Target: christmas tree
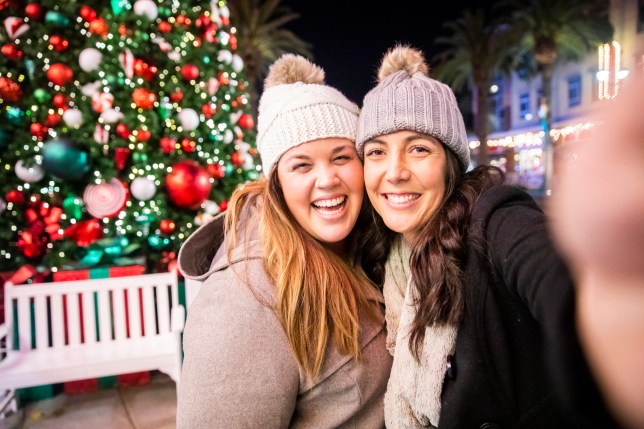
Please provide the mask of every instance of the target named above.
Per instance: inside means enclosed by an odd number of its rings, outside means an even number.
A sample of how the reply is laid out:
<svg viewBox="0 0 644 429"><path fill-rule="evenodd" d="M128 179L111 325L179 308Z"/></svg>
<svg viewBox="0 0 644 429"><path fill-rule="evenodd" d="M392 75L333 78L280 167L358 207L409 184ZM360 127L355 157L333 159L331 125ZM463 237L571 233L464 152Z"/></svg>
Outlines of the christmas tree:
<svg viewBox="0 0 644 429"><path fill-rule="evenodd" d="M0 0L0 17L5 29L0 31L0 215L0 271L14 270L27 263L56 270L68 266L86 266L126 263L145 254L150 268L161 260L170 263L179 247L193 230L226 208L226 200L237 185L259 177L259 165L254 147L254 123L250 110L243 60L236 54L237 42L225 1L155 0L67 1L47 0L29 2Z"/></svg>

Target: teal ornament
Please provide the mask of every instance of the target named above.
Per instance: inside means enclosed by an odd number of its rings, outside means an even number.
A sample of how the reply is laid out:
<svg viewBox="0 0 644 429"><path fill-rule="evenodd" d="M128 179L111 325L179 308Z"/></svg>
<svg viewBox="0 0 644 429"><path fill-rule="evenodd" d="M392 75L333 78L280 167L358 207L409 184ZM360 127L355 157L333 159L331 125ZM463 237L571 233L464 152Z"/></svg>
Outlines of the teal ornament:
<svg viewBox="0 0 644 429"><path fill-rule="evenodd" d="M82 208L83 210L83 204L82 200L78 197L72 194L65 198L62 204L62 207L65 214L71 218L78 220L80 219L83 213Z"/></svg>
<svg viewBox="0 0 644 429"><path fill-rule="evenodd" d="M148 237L148 243L152 248L156 250L160 250L170 244L170 240L166 237L162 237L157 234L153 234Z"/></svg>
<svg viewBox="0 0 644 429"><path fill-rule="evenodd" d="M228 176L229 176L234 172L235 168L232 163L227 163L225 167L225 175Z"/></svg>
<svg viewBox="0 0 644 429"><path fill-rule="evenodd" d="M203 63L206 64L210 64L211 59L210 58L209 56L204 56L202 59Z"/></svg>
<svg viewBox="0 0 644 429"><path fill-rule="evenodd" d="M24 61L24 63L26 67L28 75L31 80L34 80L35 68L36 67L34 61L30 59L28 59Z"/></svg>
<svg viewBox="0 0 644 429"><path fill-rule="evenodd" d="M22 121L23 121L24 113L20 108L14 107L9 107L7 110L7 117L10 123L17 126L21 125Z"/></svg>
<svg viewBox="0 0 644 429"><path fill-rule="evenodd" d="M0 128L0 148L4 148L7 145L9 138L8 134L4 129Z"/></svg>
<svg viewBox="0 0 644 429"><path fill-rule="evenodd" d="M43 156L42 167L49 173L61 179L74 181L80 179L90 170L89 161L87 153L77 148L71 141L64 139L51 139L45 145L43 151Z"/></svg>
<svg viewBox="0 0 644 429"><path fill-rule="evenodd" d="M111 4L112 10L115 16L117 16L121 14L126 8L129 9L130 5L128 1L126 0L111 0Z"/></svg>
<svg viewBox="0 0 644 429"><path fill-rule="evenodd" d="M49 24L56 28L63 28L69 25L70 21L65 15L59 12L53 11L47 11L45 18L45 23Z"/></svg>
<svg viewBox="0 0 644 429"><path fill-rule="evenodd" d="M34 98L40 103L45 103L51 99L51 95L45 90L41 88L39 88L34 91Z"/></svg>
<svg viewBox="0 0 644 429"><path fill-rule="evenodd" d="M259 179L259 173L255 170L248 170L246 173L246 178L251 181L254 181Z"/></svg>

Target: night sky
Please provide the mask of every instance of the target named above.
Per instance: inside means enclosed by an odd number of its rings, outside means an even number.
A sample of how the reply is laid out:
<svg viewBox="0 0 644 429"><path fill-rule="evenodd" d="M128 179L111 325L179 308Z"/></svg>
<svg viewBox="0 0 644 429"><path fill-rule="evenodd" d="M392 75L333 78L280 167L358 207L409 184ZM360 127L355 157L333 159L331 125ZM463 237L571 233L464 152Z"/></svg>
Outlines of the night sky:
<svg viewBox="0 0 644 429"><path fill-rule="evenodd" d="M327 83L339 89L349 98L360 105L365 94L374 84L379 63L385 52L396 43L408 43L423 50L429 61L437 51L432 41L439 35L445 35L444 22L461 16L463 10L490 2L484 1L449 0L438 5L434 2L401 0L390 2L388 6L377 5L377 1L355 0L284 0L283 3L302 16L286 26L302 39L313 45L314 61L325 69ZM421 3L424 9L430 9L429 13L419 10Z"/></svg>

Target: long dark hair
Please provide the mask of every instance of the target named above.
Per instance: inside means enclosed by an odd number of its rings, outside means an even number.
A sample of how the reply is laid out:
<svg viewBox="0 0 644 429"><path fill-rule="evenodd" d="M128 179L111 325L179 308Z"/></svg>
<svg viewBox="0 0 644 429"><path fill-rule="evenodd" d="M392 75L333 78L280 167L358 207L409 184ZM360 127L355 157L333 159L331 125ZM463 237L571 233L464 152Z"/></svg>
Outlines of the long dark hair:
<svg viewBox="0 0 644 429"><path fill-rule="evenodd" d="M477 199L485 190L504 181L504 172L498 168L491 166L480 166L464 174L457 157L450 149L444 146L447 160L445 197L442 204L427 224L422 227L413 244L410 259L410 270L418 293L416 297L416 314L412 324L409 345L413 355L418 361L427 326L457 325L463 316L465 305L462 268L466 257L469 221Z"/></svg>

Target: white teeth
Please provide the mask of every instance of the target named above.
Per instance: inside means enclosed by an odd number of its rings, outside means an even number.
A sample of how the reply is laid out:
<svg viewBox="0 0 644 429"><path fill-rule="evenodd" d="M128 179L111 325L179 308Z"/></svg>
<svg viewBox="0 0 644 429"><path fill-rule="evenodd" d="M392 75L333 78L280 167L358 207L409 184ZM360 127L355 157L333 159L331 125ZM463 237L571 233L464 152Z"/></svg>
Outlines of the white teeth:
<svg viewBox="0 0 644 429"><path fill-rule="evenodd" d="M388 200L392 203L397 204L402 204L418 198L419 196L416 194L394 195L392 194L387 194L386 196Z"/></svg>
<svg viewBox="0 0 644 429"><path fill-rule="evenodd" d="M346 197L341 197L336 198L332 199L324 200L317 201L313 203L314 206L320 208L329 208L337 206L341 204L345 201Z"/></svg>

